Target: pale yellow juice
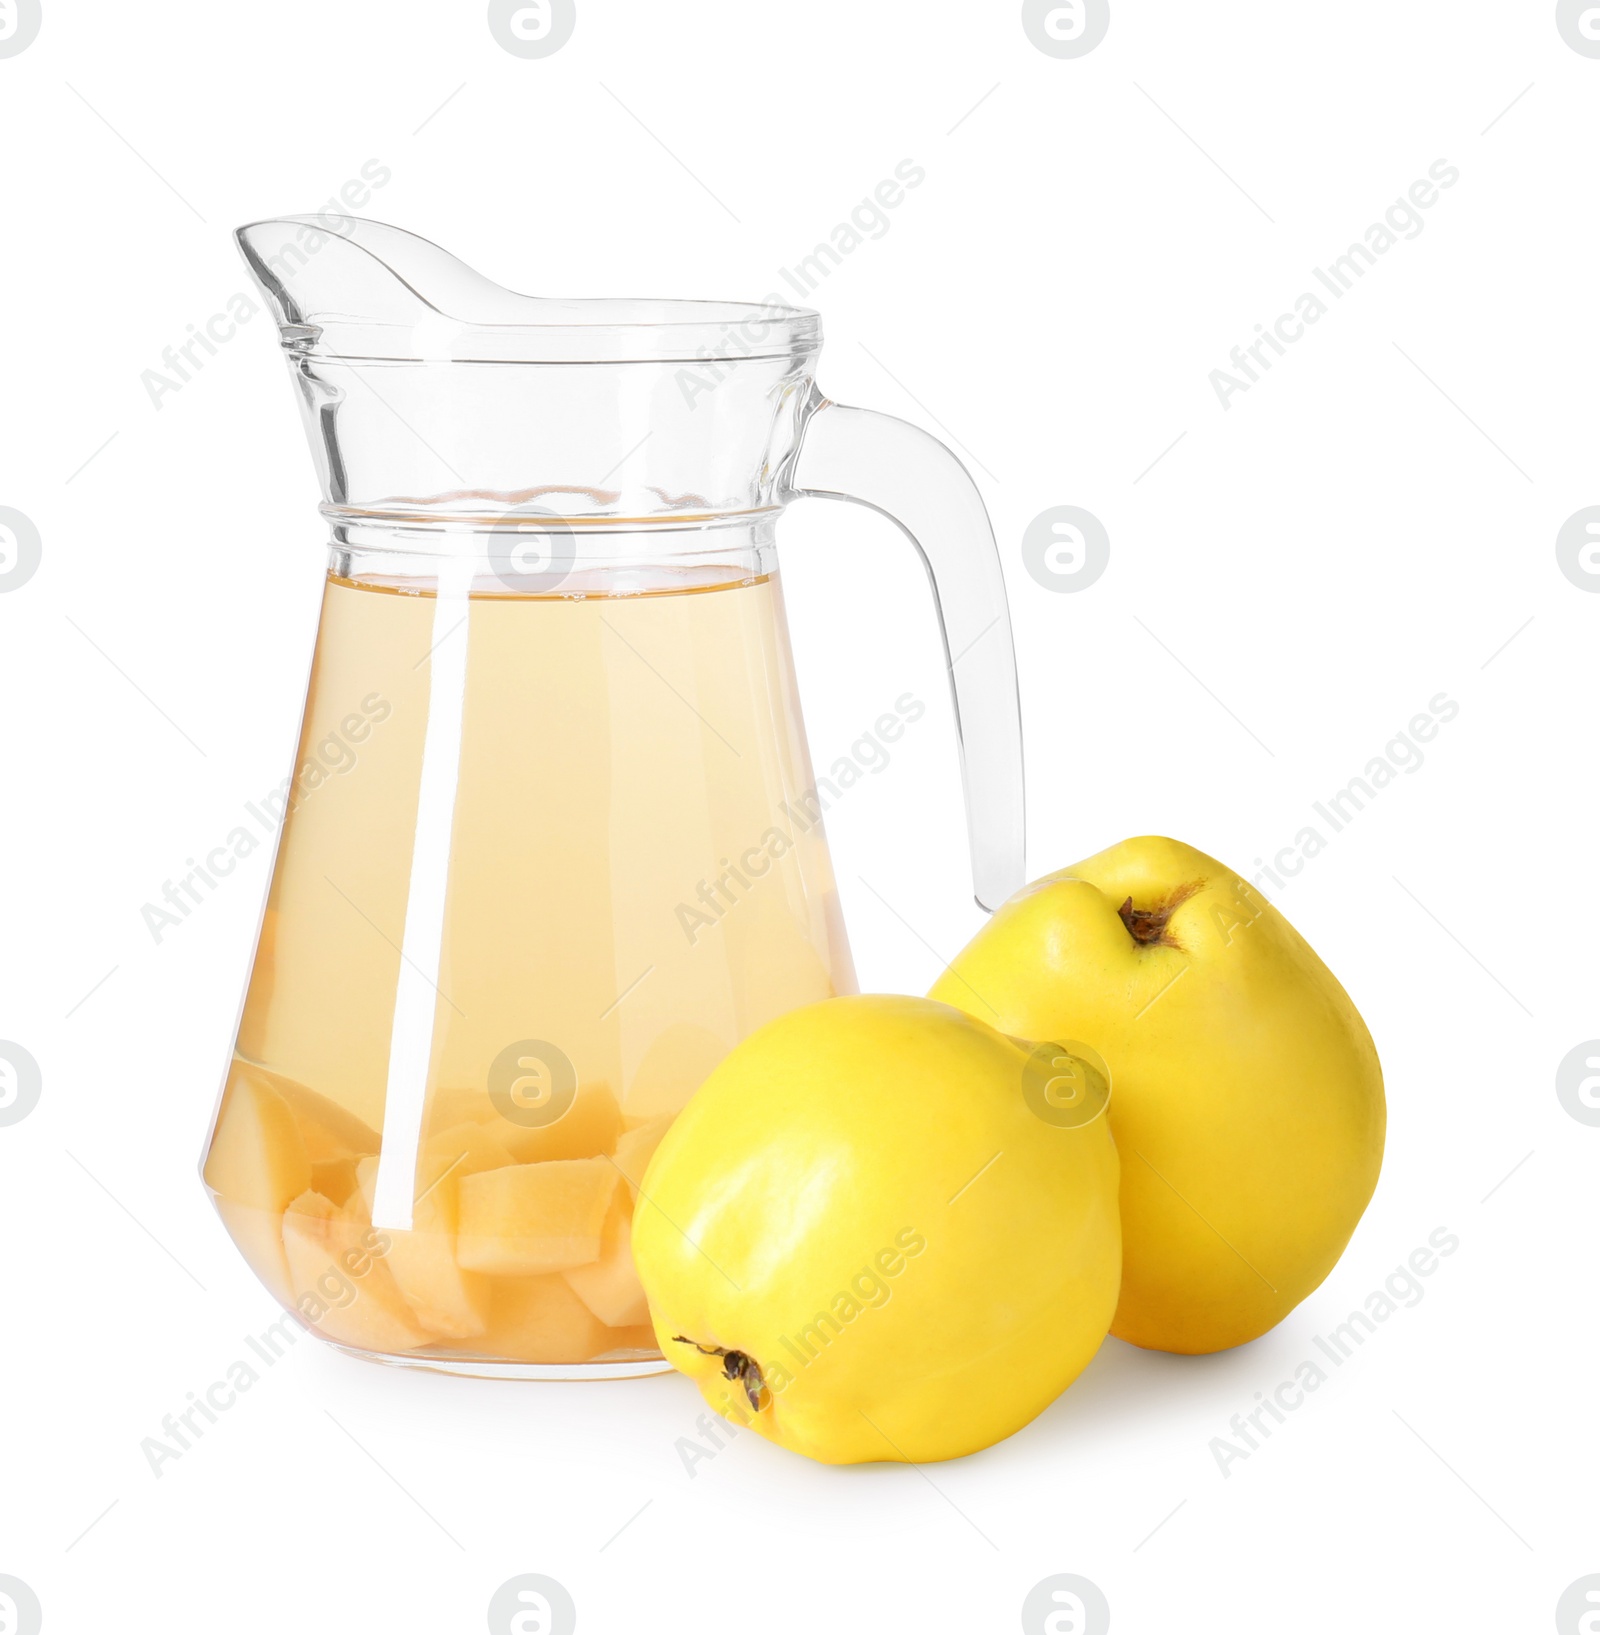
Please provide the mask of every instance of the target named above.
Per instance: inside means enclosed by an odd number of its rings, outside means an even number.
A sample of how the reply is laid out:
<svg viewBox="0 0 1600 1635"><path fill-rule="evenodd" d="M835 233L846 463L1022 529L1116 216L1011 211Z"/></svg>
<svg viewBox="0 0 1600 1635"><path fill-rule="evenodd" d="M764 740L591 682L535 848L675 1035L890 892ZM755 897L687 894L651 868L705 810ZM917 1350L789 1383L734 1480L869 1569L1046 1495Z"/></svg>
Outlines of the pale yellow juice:
<svg viewBox="0 0 1600 1635"><path fill-rule="evenodd" d="M516 595L496 582L329 579L290 805L207 1177L228 1226L268 1286L336 1341L371 1351L555 1364L647 1358L656 1349L626 1247L642 1167L671 1117L734 1043L776 1015L855 987L799 713L777 578L657 569L639 594Z"/></svg>

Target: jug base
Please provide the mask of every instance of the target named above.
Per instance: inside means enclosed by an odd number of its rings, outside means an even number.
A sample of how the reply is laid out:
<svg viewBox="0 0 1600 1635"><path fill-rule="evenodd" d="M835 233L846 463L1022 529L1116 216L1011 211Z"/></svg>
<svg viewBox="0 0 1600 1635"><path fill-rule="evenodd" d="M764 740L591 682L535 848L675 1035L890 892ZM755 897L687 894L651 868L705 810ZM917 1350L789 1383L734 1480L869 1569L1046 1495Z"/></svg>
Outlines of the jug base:
<svg viewBox="0 0 1600 1635"><path fill-rule="evenodd" d="M672 1371L671 1366L661 1357L549 1364L410 1353L386 1353L338 1343L319 1336L333 1349L349 1357L390 1366L441 1373L460 1377L509 1380L584 1381L640 1378Z"/></svg>

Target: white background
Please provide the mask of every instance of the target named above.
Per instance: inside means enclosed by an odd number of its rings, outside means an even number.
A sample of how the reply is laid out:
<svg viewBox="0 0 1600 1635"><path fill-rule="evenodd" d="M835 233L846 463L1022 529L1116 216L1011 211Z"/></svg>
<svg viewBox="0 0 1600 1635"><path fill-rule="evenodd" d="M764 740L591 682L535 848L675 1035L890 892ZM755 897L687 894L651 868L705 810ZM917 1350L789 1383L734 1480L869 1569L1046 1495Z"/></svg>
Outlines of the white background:
<svg viewBox="0 0 1600 1635"><path fill-rule="evenodd" d="M663 1627L1011 1630L1038 1579L1073 1571L1105 1591L1118 1632L1544 1629L1568 1583L1600 1568L1593 1374L1600 1134L1561 1110L1555 1066L1600 1027L1596 1009L1594 598L1557 570L1556 530L1600 494L1594 463L1597 62L1567 47L1548 4L1116 3L1105 43L1076 61L1036 50L1012 5L583 1L571 43L543 62L502 51L476 5L46 3L38 41L0 66L0 498L41 530L43 566L1 601L0 1032L38 1057L43 1100L0 1144L0 1567L38 1593L48 1628L481 1630L491 1592L521 1571L558 1577L589 1633ZM158 947L139 910L287 771L324 566L312 473L268 319L259 316L157 411L140 375L249 285L229 229L269 214L317 209L372 157L393 172L366 212L430 236L504 284L541 293L760 297L907 157L928 179L815 293L827 326L822 389L957 439L991 507L1009 585L1023 685L1033 875L1140 832L1170 832L1250 871L1444 691L1460 716L1276 899L1341 978L1370 1023L1388 1073L1390 1140L1380 1191L1334 1276L1272 1335L1209 1360L1143 1354L1112 1340L1065 1398L1008 1443L953 1465L822 1469L746 1436L688 1475L680 1449L702 1408L686 1380L527 1387L388 1372L305 1341L158 1481L139 1444L224 1372L277 1310L226 1240L194 1175L267 883L264 851ZM813 755L826 764L905 690L931 713L829 823L863 987L921 992L975 927L942 658L922 571L891 526L868 512L811 501L784 519L781 545ZM1208 1446L1440 1225L1461 1249L1271 1440L1224 1478ZM1224 411L1207 379L1440 158L1462 179L1263 380ZM1110 531L1110 569L1081 594L1052 594L1023 568L1023 528L1058 504L1088 507Z"/></svg>

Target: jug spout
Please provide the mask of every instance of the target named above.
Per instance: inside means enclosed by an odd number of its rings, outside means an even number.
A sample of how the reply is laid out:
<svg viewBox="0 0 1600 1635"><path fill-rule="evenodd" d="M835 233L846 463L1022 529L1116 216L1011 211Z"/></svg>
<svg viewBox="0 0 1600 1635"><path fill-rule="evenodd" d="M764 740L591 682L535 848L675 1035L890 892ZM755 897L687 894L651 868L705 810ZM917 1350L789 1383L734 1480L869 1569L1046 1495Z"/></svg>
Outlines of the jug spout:
<svg viewBox="0 0 1600 1635"><path fill-rule="evenodd" d="M484 278L429 240L385 224L327 213L265 220L239 228L234 235L248 266L268 298L287 345L313 349L329 330L326 351L358 350L374 356L401 357L410 353L406 333L444 320L453 311L463 322L518 323L517 304L544 305L530 298L515 296Z"/></svg>
<svg viewBox="0 0 1600 1635"><path fill-rule="evenodd" d="M781 506L780 473L798 441L822 337L817 313L783 306L677 300L561 299L520 294L488 279L425 238L382 223L328 214L263 220L237 230L240 251L273 311L295 380L329 512L338 517L459 526L522 504L590 525L650 523L756 513Z"/></svg>

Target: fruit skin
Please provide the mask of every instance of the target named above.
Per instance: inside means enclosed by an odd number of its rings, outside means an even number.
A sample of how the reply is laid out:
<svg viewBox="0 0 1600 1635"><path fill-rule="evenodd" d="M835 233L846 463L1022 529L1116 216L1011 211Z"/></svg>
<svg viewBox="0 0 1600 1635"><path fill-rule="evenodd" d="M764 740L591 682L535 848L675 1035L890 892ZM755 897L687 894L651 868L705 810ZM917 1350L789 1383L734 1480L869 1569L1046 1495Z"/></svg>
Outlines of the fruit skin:
<svg viewBox="0 0 1600 1635"><path fill-rule="evenodd" d="M774 1442L827 1463L941 1460L972 1452L1011 1434L1046 1408L1099 1349L1115 1305L1120 1271L1116 1155L1104 1116L1072 1129L1045 1122L1031 1111L1023 1089L1029 1049L948 1006L900 996L856 996L825 1001L787 1014L750 1036L719 1065L666 1134L645 1174L635 1211L633 1249L663 1355L696 1381L710 1406ZM719 1350L754 1359L762 1381L753 1410Z"/></svg>
<svg viewBox="0 0 1600 1635"><path fill-rule="evenodd" d="M1384 1145L1385 1107L1381 1069L1368 1029L1338 981L1281 914L1219 861L1171 839L1142 836L1033 883L1010 899L957 957L931 993L1023 1038L1087 1041L1102 1053L1111 1071L1110 1121L1122 1159L1123 1289L1111 1333L1144 1348L1206 1354L1241 1344L1269 1330L1319 1285L1337 1261L1376 1187ZM1141 946L1118 912L1128 897L1136 910L1160 909L1192 887L1172 911L1161 940Z"/></svg>

